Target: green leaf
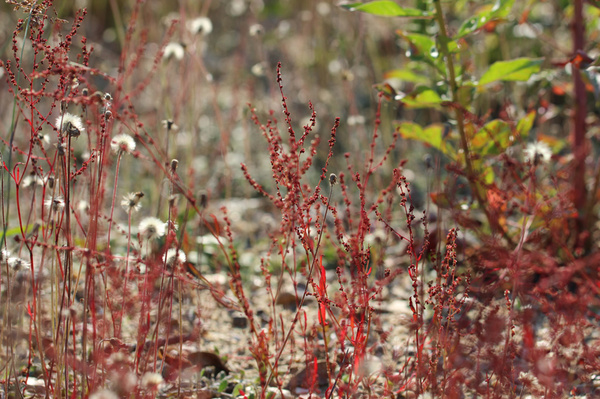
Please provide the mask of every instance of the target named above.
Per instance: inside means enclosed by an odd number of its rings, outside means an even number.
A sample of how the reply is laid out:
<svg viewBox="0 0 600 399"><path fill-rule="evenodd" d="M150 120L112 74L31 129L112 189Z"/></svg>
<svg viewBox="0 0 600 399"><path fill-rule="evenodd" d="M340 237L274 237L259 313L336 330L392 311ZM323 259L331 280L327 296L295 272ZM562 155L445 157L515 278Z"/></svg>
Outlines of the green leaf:
<svg viewBox="0 0 600 399"><path fill-rule="evenodd" d="M489 21L487 13L484 13L487 15L476 15L468 19L462 24L454 38L459 39L483 27Z"/></svg>
<svg viewBox="0 0 600 399"><path fill-rule="evenodd" d="M397 124L396 128L403 138L417 140L437 149L452 158L454 158L455 151L446 138L449 129L444 124L432 124L423 129L421 126L413 122L404 121Z"/></svg>
<svg viewBox="0 0 600 399"><path fill-rule="evenodd" d="M342 7L352 11L359 11L379 16L394 17L431 18L431 15L426 11L410 8L404 8L392 1L374 1L367 3L354 3L341 5Z"/></svg>
<svg viewBox="0 0 600 399"><path fill-rule="evenodd" d="M498 119L496 119L489 122L480 129L471 140L471 146L474 152L475 152L481 156L494 155L498 155L508 147L510 146L512 133L511 129L508 123Z"/></svg>
<svg viewBox="0 0 600 399"><path fill-rule="evenodd" d="M522 139L527 139L528 135L532 128L536 115L536 111L530 111L526 116L517 123L516 130L517 135Z"/></svg>
<svg viewBox="0 0 600 399"><path fill-rule="evenodd" d="M492 8L491 15L494 19L503 18L507 18L516 0L496 0L494 7Z"/></svg>
<svg viewBox="0 0 600 399"><path fill-rule="evenodd" d="M240 391L244 389L243 388L242 384L238 384L240 383L236 384L234 388L233 389L231 396L234 398L236 398L240 395Z"/></svg>
<svg viewBox="0 0 600 399"><path fill-rule="evenodd" d="M403 98L399 98L400 101L410 108L425 108L434 107L438 105L443 101L437 92L427 87L423 86L419 86L414 90Z"/></svg>
<svg viewBox="0 0 600 399"><path fill-rule="evenodd" d="M384 76L385 79L398 79L405 82L410 82L420 84L425 84L428 82L428 78L424 76L419 75L408 69L397 69L386 72Z"/></svg>
<svg viewBox="0 0 600 399"><path fill-rule="evenodd" d="M407 40L411 46L406 55L412 59L419 59L425 57L430 57L431 49L435 47L435 40L431 37L427 35L415 33L408 33L398 32L399 36Z"/></svg>
<svg viewBox="0 0 600 399"><path fill-rule="evenodd" d="M461 38L484 27L488 22L496 20L502 20L507 18L514 4L515 0L496 0L496 1L493 7L488 6L484 7L472 17L468 19L462 24L454 38L457 39Z"/></svg>
<svg viewBox="0 0 600 399"><path fill-rule="evenodd" d="M220 383L218 387L218 391L219 393L224 392L227 388L228 384L228 380L227 379L223 379Z"/></svg>
<svg viewBox="0 0 600 399"><path fill-rule="evenodd" d="M487 84L498 81L526 81L535 73L539 72L541 68L542 59L520 58L508 61L498 61L491 65L481 78L479 82L479 86L487 85Z"/></svg>

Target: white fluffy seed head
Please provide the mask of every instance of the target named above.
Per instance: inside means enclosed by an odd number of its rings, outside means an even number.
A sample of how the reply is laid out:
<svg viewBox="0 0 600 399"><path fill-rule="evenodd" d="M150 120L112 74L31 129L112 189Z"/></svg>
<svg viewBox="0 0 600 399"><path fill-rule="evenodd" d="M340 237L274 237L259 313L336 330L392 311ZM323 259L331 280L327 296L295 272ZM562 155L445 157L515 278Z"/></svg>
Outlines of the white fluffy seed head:
<svg viewBox="0 0 600 399"><path fill-rule="evenodd" d="M112 151L116 154L131 153L135 150L136 146L135 140L130 136L126 134L120 134L116 136L111 140L111 147Z"/></svg>
<svg viewBox="0 0 600 399"><path fill-rule="evenodd" d="M69 113L65 113L58 116L56 120L56 127L64 134L74 137L78 136L85 130L84 125L82 119L78 116Z"/></svg>
<svg viewBox="0 0 600 399"><path fill-rule="evenodd" d="M162 237L165 233L165 223L159 219L154 217L147 217L140 222L139 227L139 234L144 238L151 240L156 239Z"/></svg>

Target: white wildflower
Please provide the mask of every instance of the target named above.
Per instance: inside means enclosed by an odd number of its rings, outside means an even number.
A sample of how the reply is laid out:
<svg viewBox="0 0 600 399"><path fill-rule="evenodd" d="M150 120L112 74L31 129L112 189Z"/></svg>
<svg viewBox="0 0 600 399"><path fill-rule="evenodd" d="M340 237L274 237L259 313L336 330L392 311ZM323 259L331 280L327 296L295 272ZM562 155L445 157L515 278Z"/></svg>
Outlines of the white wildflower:
<svg viewBox="0 0 600 399"><path fill-rule="evenodd" d="M111 147L112 151L116 154L131 153L135 150L136 146L135 140L130 136L126 134L119 134L114 137L111 142Z"/></svg>
<svg viewBox="0 0 600 399"><path fill-rule="evenodd" d="M191 34L196 34L207 35L211 33L213 28L212 22L209 18L205 17L199 17L187 22L187 27Z"/></svg>
<svg viewBox="0 0 600 399"><path fill-rule="evenodd" d="M184 47L180 44L175 42L171 42L165 46L163 56L162 58L165 60L170 60L168 59L174 58L177 60L182 60L184 56L185 52Z"/></svg>
<svg viewBox="0 0 600 399"><path fill-rule="evenodd" d="M539 142L531 143L527 144L527 146L524 150L524 154L526 161L537 162L547 162L551 159L552 155L552 151L548 145L544 142L538 141Z"/></svg>
<svg viewBox="0 0 600 399"><path fill-rule="evenodd" d="M78 116L68 113L64 113L63 115L59 115L56 120L56 127L63 133L68 135L72 137L77 137L85 130L84 125L82 119Z"/></svg>
<svg viewBox="0 0 600 399"><path fill-rule="evenodd" d="M165 233L165 224L160 219L153 217L147 217L140 222L139 227L139 232L141 236L149 240L150 240L162 237Z"/></svg>
<svg viewBox="0 0 600 399"><path fill-rule="evenodd" d="M123 197L123 200L121 201L121 205L126 212L130 212L132 210L138 212L141 207L140 199L144 196L143 192L132 192Z"/></svg>

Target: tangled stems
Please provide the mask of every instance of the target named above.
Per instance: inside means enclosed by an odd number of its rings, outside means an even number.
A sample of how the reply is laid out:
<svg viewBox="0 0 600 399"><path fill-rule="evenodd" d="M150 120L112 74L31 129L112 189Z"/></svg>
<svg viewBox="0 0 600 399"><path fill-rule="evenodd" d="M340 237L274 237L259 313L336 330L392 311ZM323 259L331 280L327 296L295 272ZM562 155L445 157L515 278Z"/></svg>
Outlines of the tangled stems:
<svg viewBox="0 0 600 399"><path fill-rule="evenodd" d="M300 313L306 299L308 290L305 290L303 293L298 305L295 315L290 327L276 356L272 366L270 366L270 373L266 380L264 387L268 387L276 372L278 365L278 363L299 319ZM318 257L316 256L319 251L325 225L319 230L319 235L315 247L312 259L307 275L307 286L312 284L312 276ZM330 188L322 220L325 221L327 216L332 195L334 184L330 184ZM333 178L330 176L330 183L333 183Z"/></svg>

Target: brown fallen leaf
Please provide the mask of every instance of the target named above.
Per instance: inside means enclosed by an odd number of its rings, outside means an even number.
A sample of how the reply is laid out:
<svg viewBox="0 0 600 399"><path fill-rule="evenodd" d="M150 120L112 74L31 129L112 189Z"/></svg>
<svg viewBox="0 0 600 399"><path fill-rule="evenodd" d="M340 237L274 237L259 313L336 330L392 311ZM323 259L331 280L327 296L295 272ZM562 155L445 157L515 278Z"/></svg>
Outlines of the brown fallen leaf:
<svg viewBox="0 0 600 399"><path fill-rule="evenodd" d="M329 380L327 372L327 361L319 361L316 366L316 376L315 373L315 367L314 363L311 363L305 368L293 376L290 380L286 388L293 393L297 393L297 389L305 389L317 393L325 393L329 385Z"/></svg>
<svg viewBox="0 0 600 399"><path fill-rule="evenodd" d="M191 352L184 350L181 355L175 350L166 352L161 348L159 351L159 358L163 360L164 364L163 371L163 376L167 381L171 381L175 379L179 376L186 378L204 369L213 368L208 372L207 376L215 376L222 371L229 375L230 370L224 365L220 357L214 353L201 351Z"/></svg>

